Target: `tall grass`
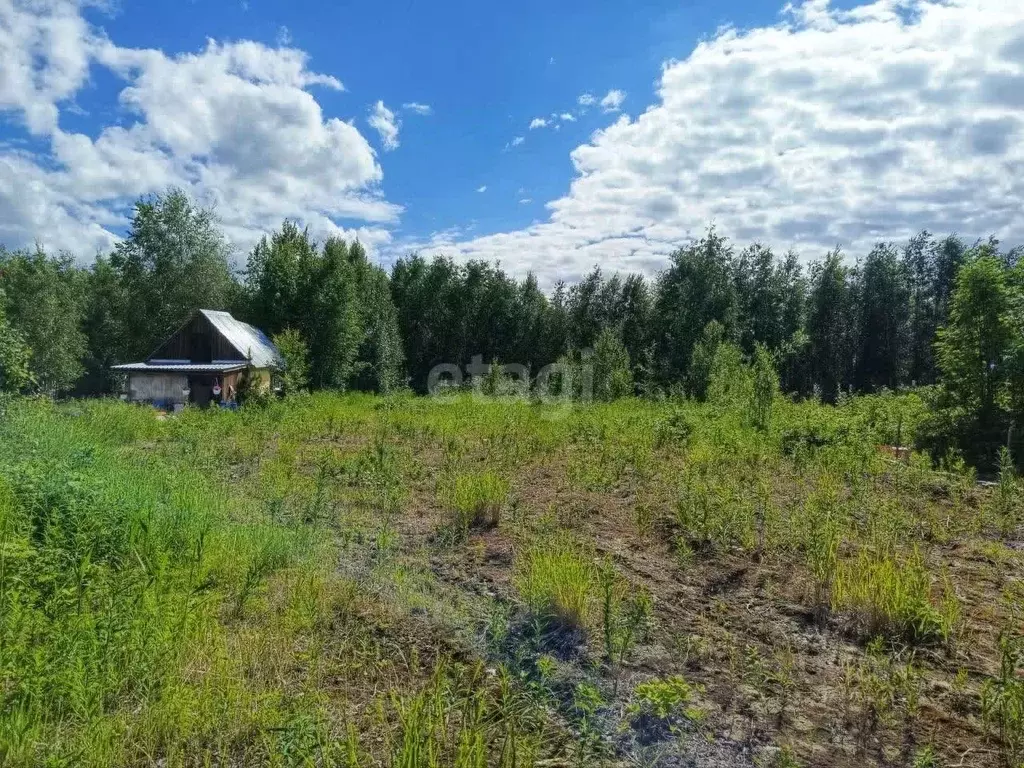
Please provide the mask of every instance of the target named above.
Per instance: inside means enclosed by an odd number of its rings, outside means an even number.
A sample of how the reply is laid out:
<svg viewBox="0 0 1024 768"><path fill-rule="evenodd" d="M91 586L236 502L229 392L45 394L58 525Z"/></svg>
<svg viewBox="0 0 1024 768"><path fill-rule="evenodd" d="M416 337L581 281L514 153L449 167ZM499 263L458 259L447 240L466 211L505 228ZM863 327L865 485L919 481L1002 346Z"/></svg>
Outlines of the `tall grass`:
<svg viewBox="0 0 1024 768"><path fill-rule="evenodd" d="M566 535L556 535L548 540L535 542L517 556L513 580L524 601L534 614L553 624L566 629L584 629L592 625L595 613L598 582L598 572L593 560L579 543Z"/></svg>
<svg viewBox="0 0 1024 768"><path fill-rule="evenodd" d="M459 474L442 485L439 491L439 496L442 503L453 515L453 525L463 533L472 528L493 528L499 524L502 510L508 501L509 493L509 483L493 471L479 473Z"/></svg>
<svg viewBox="0 0 1024 768"><path fill-rule="evenodd" d="M852 559L840 562L833 585L832 600L834 610L849 612L865 632L870 635L883 634L900 636L916 642L947 641L952 637L960 620L959 604L949 584L945 584L941 600L936 605L933 599L933 579L916 547L906 558L899 559L870 551L864 548Z"/></svg>

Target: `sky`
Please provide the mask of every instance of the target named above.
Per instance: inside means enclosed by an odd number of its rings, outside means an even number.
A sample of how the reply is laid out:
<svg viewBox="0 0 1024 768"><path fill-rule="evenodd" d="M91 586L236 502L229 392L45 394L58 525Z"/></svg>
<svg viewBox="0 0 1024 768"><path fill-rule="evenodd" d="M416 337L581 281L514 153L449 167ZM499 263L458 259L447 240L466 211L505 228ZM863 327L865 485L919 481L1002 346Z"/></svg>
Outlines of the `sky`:
<svg viewBox="0 0 1024 768"><path fill-rule="evenodd" d="M262 235L292 218L318 237L358 237L384 266L411 252L496 261L515 275L537 274L543 285L575 280L593 268L657 274L671 251L714 226L741 245L755 240L811 260L840 245L852 259L880 240L904 240L921 229L973 238L994 235L1011 245L1024 242L1024 4L1017 0L799 0L783 6L768 0L569 0L502 3L426 0L0 0L0 245L67 250L86 263L126 234L134 200L177 187L214 209L239 261Z"/></svg>

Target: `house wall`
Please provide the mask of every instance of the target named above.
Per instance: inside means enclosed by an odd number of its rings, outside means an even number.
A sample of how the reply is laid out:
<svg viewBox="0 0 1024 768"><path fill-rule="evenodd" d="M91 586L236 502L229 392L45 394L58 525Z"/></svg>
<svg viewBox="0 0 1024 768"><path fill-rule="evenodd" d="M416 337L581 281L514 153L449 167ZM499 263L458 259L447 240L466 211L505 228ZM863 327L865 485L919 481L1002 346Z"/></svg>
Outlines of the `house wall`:
<svg viewBox="0 0 1024 768"><path fill-rule="evenodd" d="M196 313L191 320L166 341L151 355L149 359L178 360L188 360L196 362L210 362L214 360L244 360L243 356L223 337L201 313ZM201 350L193 348L201 337L209 346ZM208 360L200 359L209 356Z"/></svg>
<svg viewBox="0 0 1024 768"><path fill-rule="evenodd" d="M183 390L188 384L188 377L182 374L172 373L130 373L128 381L128 388L129 400L136 402L150 402L170 404L185 403L185 398Z"/></svg>

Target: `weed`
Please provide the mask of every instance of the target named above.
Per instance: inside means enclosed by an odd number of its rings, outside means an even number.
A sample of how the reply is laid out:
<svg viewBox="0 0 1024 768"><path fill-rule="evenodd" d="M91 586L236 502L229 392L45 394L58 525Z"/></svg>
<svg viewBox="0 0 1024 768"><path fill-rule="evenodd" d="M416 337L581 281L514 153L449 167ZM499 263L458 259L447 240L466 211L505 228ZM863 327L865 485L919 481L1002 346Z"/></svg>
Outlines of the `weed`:
<svg viewBox="0 0 1024 768"><path fill-rule="evenodd" d="M444 485L439 493L440 501L454 515L450 525L463 536L471 528L493 528L499 524L502 510L508 501L509 491L509 483L493 472L457 475L454 480Z"/></svg>
<svg viewBox="0 0 1024 768"><path fill-rule="evenodd" d="M517 558L514 581L524 600L534 614L565 629L584 629L590 624L598 585L598 575L592 559L582 552L579 543L562 534L547 542L538 542L530 547Z"/></svg>
<svg viewBox="0 0 1024 768"><path fill-rule="evenodd" d="M917 548L905 559L899 560L862 549L854 559L840 563L833 588L832 605L836 611L850 611L862 630L869 634L885 633L891 636L904 637L914 642L945 642L951 638L960 620L959 604L949 584L945 585L943 600L938 607L932 603L932 579Z"/></svg>
<svg viewBox="0 0 1024 768"><path fill-rule="evenodd" d="M1024 637L1014 630L1006 629L999 636L1000 668L995 678L985 681L981 693L982 718L988 728L994 730L1000 740L1007 765L1018 766L1024 759Z"/></svg>
<svg viewBox="0 0 1024 768"><path fill-rule="evenodd" d="M931 745L926 745L917 750L913 759L912 768L941 768L941 764L939 759Z"/></svg>
<svg viewBox="0 0 1024 768"><path fill-rule="evenodd" d="M652 680L636 685L627 712L632 719L636 720L643 716L650 716L658 720L665 721L681 716L691 721L698 722L702 721L706 715L705 711L692 703L695 696L703 694L703 687L689 683L684 677L678 675L667 678Z"/></svg>

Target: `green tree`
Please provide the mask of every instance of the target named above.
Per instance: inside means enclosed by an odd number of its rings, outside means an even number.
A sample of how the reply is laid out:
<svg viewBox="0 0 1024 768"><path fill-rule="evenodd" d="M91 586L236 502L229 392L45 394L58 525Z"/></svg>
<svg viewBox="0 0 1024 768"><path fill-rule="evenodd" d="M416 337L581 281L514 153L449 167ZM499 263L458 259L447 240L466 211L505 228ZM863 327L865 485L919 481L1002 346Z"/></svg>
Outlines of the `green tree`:
<svg viewBox="0 0 1024 768"><path fill-rule="evenodd" d="M19 333L11 326L7 320L5 308L6 299L3 291L0 287L0 393L18 393L25 389L32 383L31 364L31 351Z"/></svg>
<svg viewBox="0 0 1024 768"><path fill-rule="evenodd" d="M1011 293L1007 270L997 258L983 255L962 267L956 281L956 288L951 301L948 325L939 331L936 349L945 387L957 404L987 420L992 419L1004 394L1010 371L1009 361L1017 333L1011 322Z"/></svg>
<svg viewBox="0 0 1024 768"><path fill-rule="evenodd" d="M282 388L285 395L293 395L307 390L309 382L309 355L308 348L300 332L292 328L288 328L274 335L272 339L284 361L284 368L281 373Z"/></svg>
<svg viewBox="0 0 1024 768"><path fill-rule="evenodd" d="M737 324L737 294L732 278L732 250L725 238L720 236L713 229L698 242L671 255L669 268L660 278L655 308L658 352L663 381L667 384L686 380L694 347L708 323L714 320L722 326L726 337L731 337Z"/></svg>
<svg viewBox="0 0 1024 768"><path fill-rule="evenodd" d="M8 321L31 351L30 367L34 381L40 390L51 393L62 393L70 390L83 371L81 360L85 352L86 340L80 329L82 311L83 277L69 256L48 257L42 250L7 252L0 249L0 288L6 292L6 312Z"/></svg>
<svg viewBox="0 0 1024 768"><path fill-rule="evenodd" d="M902 264L908 287L908 358L906 375L913 384L934 384L936 374L934 355L934 344L939 318L936 295L937 273L936 245L929 233L925 231L911 239L903 251Z"/></svg>
<svg viewBox="0 0 1024 768"><path fill-rule="evenodd" d="M707 391L707 400L717 405L726 407L735 406L746 408L753 397L753 381L749 368L745 365L742 351L739 346L730 342L722 342L715 351Z"/></svg>
<svg viewBox="0 0 1024 768"><path fill-rule="evenodd" d="M772 354L764 344L758 344L754 349L754 358L753 363L754 381L753 396L751 400L751 412L753 416L754 426L762 430L766 430L771 426L772 416L772 408L775 403L775 398L779 391L779 375L775 369L775 362L772 358Z"/></svg>
<svg viewBox="0 0 1024 768"><path fill-rule="evenodd" d="M810 292L808 300L807 335L812 380L826 402L834 402L848 381L853 362L856 321L856 306L848 268L843 264L840 252L836 250L826 255L825 260L812 266Z"/></svg>
<svg viewBox="0 0 1024 768"><path fill-rule="evenodd" d="M911 293L905 268L895 247L889 244L879 244L868 255L859 272L858 300L859 308L858 348L854 378L855 386L861 391L873 391L883 387L895 389L906 380L910 351L910 303Z"/></svg>
<svg viewBox="0 0 1024 768"><path fill-rule="evenodd" d="M76 391L81 394L102 394L114 391L115 377L109 367L123 361L119 357L125 346L126 329L124 325L125 311L125 297L119 276L108 258L100 256L96 260L91 270L86 273L85 294L82 311L81 328L86 340L86 349L83 361L84 372L76 387Z"/></svg>
<svg viewBox="0 0 1024 768"><path fill-rule="evenodd" d="M360 243L354 242L349 249L349 262L352 267L356 290L356 298L359 309L359 329L361 336L356 354L356 372L351 386L356 389L386 393L399 388L403 382L403 353L398 323L397 310L393 302L387 275L383 270L369 262Z"/></svg>
<svg viewBox="0 0 1024 768"><path fill-rule="evenodd" d="M198 207L181 190L172 190L165 194L139 200L136 204L128 236L118 244L110 262L120 281L124 303L119 321L124 329L123 346L118 357L136 359L145 357L164 339L169 336L198 309L229 309L237 290L229 264L229 249L211 210Z"/></svg>
<svg viewBox="0 0 1024 768"><path fill-rule="evenodd" d="M250 253L245 271L246 315L251 322L268 333L275 334L296 323L303 312L303 304L305 300L301 293L304 281L303 274L315 261L315 246L307 232L302 230L292 221L285 221L280 231L263 237Z"/></svg>
<svg viewBox="0 0 1024 768"><path fill-rule="evenodd" d="M594 398L598 400L609 401L634 395L634 384L629 355L619 335L611 328L606 327L602 330L597 339L593 356Z"/></svg>
<svg viewBox="0 0 1024 768"><path fill-rule="evenodd" d="M689 394L702 401L707 398L708 390L718 349L724 342L725 335L723 326L717 320L713 320L704 327L701 336L694 349L687 381Z"/></svg>

